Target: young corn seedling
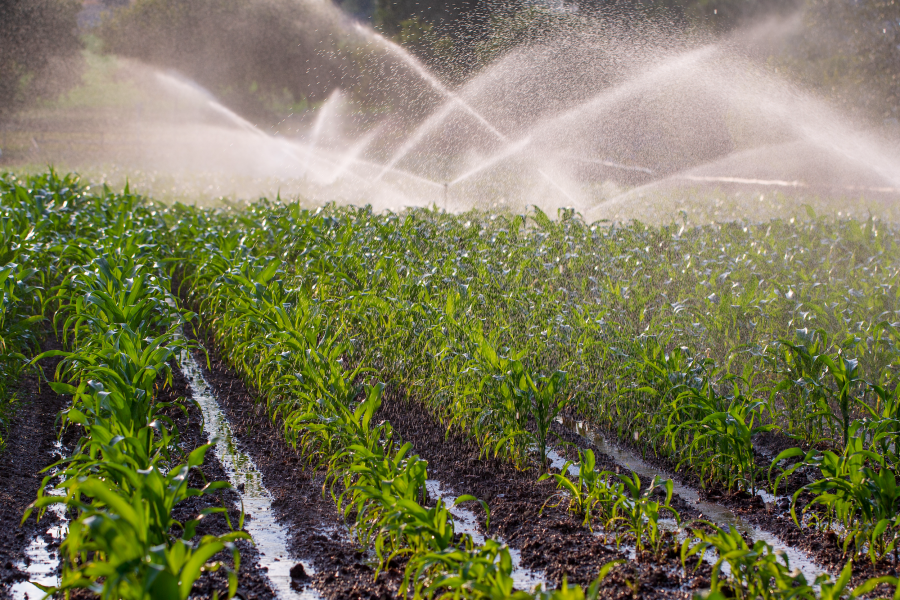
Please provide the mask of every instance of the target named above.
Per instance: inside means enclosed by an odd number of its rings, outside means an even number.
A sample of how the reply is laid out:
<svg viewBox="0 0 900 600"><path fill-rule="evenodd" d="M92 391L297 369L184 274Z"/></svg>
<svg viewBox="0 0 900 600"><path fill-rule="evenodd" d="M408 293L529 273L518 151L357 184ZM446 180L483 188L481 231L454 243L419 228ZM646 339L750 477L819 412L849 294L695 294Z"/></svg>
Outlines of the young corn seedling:
<svg viewBox="0 0 900 600"><path fill-rule="evenodd" d="M597 472L596 467L596 459L592 450L579 451L578 476L574 482L568 475L569 468L573 463L567 461L561 470L561 474L544 475L538 480L540 481L552 476L557 483L559 493L548 498L540 512L552 501L556 499L555 507L568 500L568 509L584 518L583 525L588 526L593 532L593 523L595 519L605 524L616 515L614 509L617 500L624 494L624 483L614 482L615 478L613 473L607 471Z"/></svg>
<svg viewBox="0 0 900 600"><path fill-rule="evenodd" d="M654 554L659 554L663 540L659 527L660 512L665 511L675 518L676 522L680 522L680 515L670 504L673 492L674 481L670 480L660 481L654 476L649 487L642 491L640 479L636 473L631 477L620 474L616 475L624 485L627 493L619 496L613 507L614 517L608 522L608 526L616 526L621 522L633 537L638 551L645 549L645 543L649 545ZM665 491L665 498L663 503L653 498L660 484Z"/></svg>
<svg viewBox="0 0 900 600"><path fill-rule="evenodd" d="M897 537L900 532L900 490L895 473L885 466L883 457L863 448L862 425L856 422L849 428L850 440L842 456L830 451L818 452L814 450L804 455L800 449L788 449L775 458L772 468L783 459L804 456L801 460L784 471L776 480L774 486L776 492L780 482L801 467L812 467L820 470L821 478L798 489L793 496L791 512L796 525L801 526L796 511L797 500L804 492L814 495L813 500L802 510L814 518L819 527L830 530L835 523L840 524L845 553L852 543L858 552L865 552L874 564L892 551L897 558ZM816 507L824 508L824 514L817 514Z"/></svg>

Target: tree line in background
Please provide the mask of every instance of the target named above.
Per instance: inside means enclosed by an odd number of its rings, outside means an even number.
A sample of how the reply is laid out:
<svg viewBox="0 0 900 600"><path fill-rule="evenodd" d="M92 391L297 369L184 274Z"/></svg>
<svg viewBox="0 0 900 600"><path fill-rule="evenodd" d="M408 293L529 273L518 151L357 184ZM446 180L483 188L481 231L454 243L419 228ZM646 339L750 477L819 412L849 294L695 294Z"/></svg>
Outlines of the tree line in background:
<svg viewBox="0 0 900 600"><path fill-rule="evenodd" d="M684 29L705 29L721 35L762 20L783 21L798 13L802 23L770 50L770 61L801 83L829 97L851 112L877 119L900 118L900 0L572 0L576 18L602 18L611 14L622 14L639 23L645 19L669 21L673 27ZM375 0L371 17L376 26L415 52L434 68L451 78L487 63L508 48L541 36L548 29L573 16L535 9L535 4L497 7L493 0L458 0L446 3L422 3L417 0ZM352 8L358 0L344 0Z"/></svg>
<svg viewBox="0 0 900 600"><path fill-rule="evenodd" d="M897 118L900 101L900 0L572 0L565 10L552 10L527 0L454 0L447 2L424 2L420 0L339 0L347 19L369 19L377 29L412 51L447 81L457 84L510 48L542 39L548 31L614 15L639 27L645 19L665 20L670 27L723 33L760 18L783 19L802 7L803 24L773 52L771 60L807 86L817 89L851 110L877 119ZM365 46L345 36L349 24L309 3L293 0L136 0L112 11L94 31L106 51L179 71L209 88L233 109L260 119L302 110L340 86L378 111L391 103L392 92L372 84L387 75L392 65L376 61ZM67 78L60 75L60 62L77 56L81 47L76 22L80 4L77 0L0 0L0 121L30 99L46 94Z"/></svg>
<svg viewBox="0 0 900 600"><path fill-rule="evenodd" d="M72 59L77 60L77 54L81 46L78 34L76 19L82 4L77 0L0 0L0 122L11 115L31 98L49 95L56 91L63 82L72 83Z"/></svg>

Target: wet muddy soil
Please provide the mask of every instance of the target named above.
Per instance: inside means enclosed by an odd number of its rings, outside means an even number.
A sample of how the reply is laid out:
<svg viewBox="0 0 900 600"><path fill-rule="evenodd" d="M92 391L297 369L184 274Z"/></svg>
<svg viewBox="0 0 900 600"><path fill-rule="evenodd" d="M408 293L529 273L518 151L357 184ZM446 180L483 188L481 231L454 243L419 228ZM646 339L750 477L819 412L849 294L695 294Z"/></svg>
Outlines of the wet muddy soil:
<svg viewBox="0 0 900 600"><path fill-rule="evenodd" d="M203 339L209 354L209 365L201 353L196 354L204 375L230 423L234 434L243 451L250 455L263 475L263 483L273 496L273 508L280 520L289 530L289 548L293 557L311 562L316 573L304 573L302 567L296 570L295 587L299 590L310 587L319 591L322 597L330 599L358 598L363 599L386 599L396 597L402 577L402 566L396 566L382 573L375 580L375 573L366 556L351 539L329 494L323 495L324 472L314 470L286 443L280 430L272 424L261 404L256 403L256 396L226 364L209 339Z"/></svg>
<svg viewBox="0 0 900 600"><path fill-rule="evenodd" d="M672 460L648 453L642 457L644 461L672 475L677 480L698 490L701 500L718 504L728 509L745 521L775 535L784 544L803 551L823 570L837 576L851 555L845 553L837 536L832 532L822 532L808 527L798 528L790 514L790 498L806 481L805 476L798 473L785 485L780 486L778 499L773 503L767 503L759 496L752 496L746 492L734 493L720 487L703 488L700 481L696 475L684 469L676 471L677 464ZM802 445L782 434L769 434L753 441L757 452L757 464L767 473L772 458L783 450ZM858 585L868 578L885 575L897 576L897 569L889 558L874 566L867 557L858 557L854 560L852 585ZM801 493L796 506L798 516L813 497ZM593 446L590 440L574 434L575 443L583 447ZM612 432L602 431L610 439L614 439ZM763 488L766 482L764 475L760 483ZM640 454L640 449L631 449Z"/></svg>
<svg viewBox="0 0 900 600"><path fill-rule="evenodd" d="M27 561L25 549L34 537L45 532L56 518L49 512L38 524L32 516L21 528L19 524L28 505L36 498L44 475L39 472L57 460L53 453L57 437L56 416L67 404L70 398L54 393L36 371L25 374L17 389L18 409L7 432L7 446L0 456L0 552L0 598L10 597L9 586L27 580L27 576L16 566ZM58 362L58 357L41 360L40 366L51 375ZM59 349L58 345L52 342L44 345L44 350Z"/></svg>
<svg viewBox="0 0 900 600"><path fill-rule="evenodd" d="M556 489L552 481L538 482L535 470L520 471L505 462L481 455L477 447L457 431L448 432L421 403L400 399L400 394L387 390L379 417L390 421L395 431L429 462L429 476L457 494L470 493L488 502L491 509L490 535L499 536L521 553L521 565L542 573L550 584L557 587L565 577L570 583L589 584L606 562L627 557L628 561L613 570L603 584L604 598L684 598L708 585L708 566L692 573L684 573L674 553L660 557L631 553L585 528L580 519L561 508L541 508ZM314 574L296 568L295 590L316 590L325 598L396 598L403 567L398 564L375 579L371 562L350 537L330 496L322 494L323 472L311 469L285 441L279 429L272 425L254 393L228 368L208 338L209 364L201 353L196 356L243 449L255 460L274 499L273 507L289 529L291 556L311 562ZM0 520L17 523L41 482L38 472L53 461L56 415L69 402L31 374L21 382L21 408L10 431L7 451L0 457ZM759 498L712 493L704 497L722 504L790 544L805 549L824 565L838 568L846 561L832 536L795 528L782 502L767 506ZM0 528L0 597L7 597L9 585L26 577L16 566L23 558L25 545L48 526L47 517L36 528L32 519L22 528ZM241 542L240 598L274 598L251 544ZM181 446L188 452L206 441L199 410L188 403L188 415L174 410L170 413L181 431ZM238 494L224 490L214 495L193 499L178 506L178 520L190 518L207 506L233 506ZM206 598L227 588L227 578L223 571L204 574L193 589L193 597ZM576 447L593 447L589 440L555 425L558 452L573 459ZM227 478L224 469L211 450L201 472L192 473L191 485ZM176 370L173 387L161 390L160 401L191 396L185 378ZM223 515L204 518L199 534L220 534L229 530ZM857 579L893 572L892 565L883 564L873 569L868 561L857 561ZM623 471L612 459L594 446L599 468ZM676 498L675 506L686 521L699 516L691 504ZM50 373L56 364L50 358L43 365ZM238 511L231 509L232 523L237 524Z"/></svg>
<svg viewBox="0 0 900 600"><path fill-rule="evenodd" d="M245 600L260 600L274 597L265 573L258 566L258 553L252 544L246 541L237 541L241 560L238 575L238 595ZM196 518L203 509L210 507L228 507L231 527L238 528L240 512L235 506L239 506L237 493L233 490L217 490L211 494L190 498L178 504L173 511L173 518L181 522ZM180 404L187 408L187 414L175 407L167 411L179 430L181 447L184 451L183 462L191 451L207 442L207 436L203 429L203 421L201 411L189 401ZM211 598L216 593L221 597L227 597L228 581L224 568L214 572L205 572L195 583L192 590L192 598ZM211 448L207 453L202 467L192 472L188 480L191 487L202 488L206 483L216 481L227 481L227 474ZM180 398L191 399L191 392L186 379L180 370L174 368L173 385L160 390L157 397L159 402L173 402ZM223 514L214 514L203 517L197 529L197 540L206 535L223 535L232 530ZM226 551L214 558L233 568L232 555Z"/></svg>
<svg viewBox="0 0 900 600"><path fill-rule="evenodd" d="M490 534L500 537L512 547L521 552L523 566L541 571L553 587L559 587L564 577L572 584L590 585L606 562L626 558L628 563L614 569L602 585L604 598L661 597L690 597L689 591L709 583L704 577L705 569L685 575L675 555L656 557L646 554L631 558L624 550L617 550L612 539L606 540L583 525L581 519L561 507L543 506L557 489L551 480L538 481L539 473L534 469L518 470L509 464L491 457L480 456L479 448L459 432L446 430L421 403L399 399L397 393L387 393L378 417L390 421L395 432L412 445L416 453L429 462L429 478L438 480L458 494L471 494L488 502L491 511ZM617 466L607 456L597 454L603 468L615 471Z"/></svg>

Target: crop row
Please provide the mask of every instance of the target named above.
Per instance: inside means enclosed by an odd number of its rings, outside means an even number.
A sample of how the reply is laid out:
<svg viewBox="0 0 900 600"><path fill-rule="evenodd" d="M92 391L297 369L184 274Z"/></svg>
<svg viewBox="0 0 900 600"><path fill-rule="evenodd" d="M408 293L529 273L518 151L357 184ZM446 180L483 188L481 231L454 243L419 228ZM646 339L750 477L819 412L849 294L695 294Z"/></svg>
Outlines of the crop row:
<svg viewBox="0 0 900 600"><path fill-rule="evenodd" d="M167 295L160 264L174 265L195 310L238 372L261 393L269 413L312 466L328 472L328 490L353 526L360 544L375 550L382 568L394 560L406 565L405 588L416 595L502 595L512 588L507 550L493 539L481 546L452 535L452 521L441 502L431 507L424 489L426 466L385 423L372 423L384 382L396 392L426 404L443 423L474 438L484 453L546 474L552 425L559 415L589 419L624 442L659 457L706 487L749 492L791 484L795 500L813 498L793 513L798 526L835 530L843 542L848 565L838 582L804 580L764 543L749 544L734 532L698 527L683 545L659 530L660 513L674 513L640 481L597 471L586 453L579 459L580 476L555 475L564 503L586 521L659 554L678 546L685 562L713 547L730 567L726 584L714 577L712 593L730 590L743 597L841 597L866 593L891 579L874 579L850 591L851 560L865 554L878 569L888 568L900 537L900 490L896 478L900 432L898 232L883 223L825 219L700 227L587 224L569 210L552 220L536 209L527 216L440 213L423 209L380 215L363 208L329 206L313 212L294 204L260 202L236 209L150 208L155 224L135 246ZM796 443L797 448L764 458L753 445L765 434ZM107 207L108 229L126 238L136 228ZM90 322L65 317L72 335L89 340ZM91 301L70 312L98 310Z"/></svg>
<svg viewBox="0 0 900 600"><path fill-rule="evenodd" d="M373 422L373 417L380 406L383 384L359 384L368 368L348 365L351 348L345 336L346 324L317 310L311 289L287 287L278 260L256 258L237 236L219 229L212 237L194 236L193 229L181 237L182 247L196 262L185 270L184 283L205 324L211 329L216 342L240 374L260 391L270 417L283 427L285 437L315 469L326 469L326 486L344 517L351 519L353 532L362 547L375 549L379 572L395 561L405 563L400 595L490 598L532 597L513 589L512 562L508 547L492 538L478 545L469 534L455 535L452 515L441 499L429 506L426 484L428 463L410 452L410 444L399 439L388 422ZM585 597L578 586L539 595L557 600ZM461 495L453 504L477 500L470 495ZM490 511L482 501L489 526ZM199 240L196 246L187 245L191 239ZM596 585L590 596L597 597Z"/></svg>
<svg viewBox="0 0 900 600"><path fill-rule="evenodd" d="M485 453L499 454L525 467L534 449L543 467L550 423L561 410L576 412L615 426L619 435L663 456L684 457L678 467L697 474L703 484L754 490L766 473L752 446L759 433L776 431L828 449L806 455L803 464L819 467L836 456L854 457L856 470L822 471L818 483L808 488L827 509L817 522L823 527L840 517L844 539L877 562L895 547L897 503L894 482L897 436L893 379L897 366L893 324L896 271L887 260L898 250L881 223L825 222L697 229L596 228L564 213L556 223L536 212L531 220L473 215L456 217L423 211L378 216L364 209L333 208L315 213L263 202L236 214L206 215L180 235L182 240L202 239L201 231L231 232L231 245L272 269L272 277L285 261L279 284L306 297L284 299L290 306L301 305L321 323L345 333L347 362L370 365L396 388L428 403L449 427L458 426L480 440ZM783 302L759 274L733 278L753 281L753 293L743 291L743 302L757 312L732 304L741 286L713 272L707 259L705 282L714 293L676 299L667 317L647 318L650 311L664 312L658 299L644 289L640 311L631 310L628 288L667 275L671 288L672 264L661 259L617 281L605 272L604 282L593 274L635 252L650 255L649 246L633 248L635 237L661 248L692 244L698 255L715 238L720 262L733 267L726 247L744 239L752 250L774 228L785 229L770 244L799 239L798 254L820 247L829 234L853 250L844 259L878 266L840 272L830 263L827 282L802 290L825 296L817 287L841 289L854 276L871 295L854 295L877 307L831 303L821 314L868 314L867 320L833 319L830 330L797 330L793 339L780 338L765 329L797 318L816 319L814 303L808 313L789 284ZM821 344L809 352L819 379L796 377L788 371L804 360L803 339ZM855 336L836 346L828 340L856 329L872 333L864 342ZM870 280L881 265L891 279L873 288ZM697 342L711 346L699 357L683 344ZM860 375L860 362L876 370L871 382ZM806 404L792 412L784 408L799 398ZM722 317L721 310L744 313L741 319ZM641 275L656 264L663 274ZM705 312L684 307L705 302ZM698 278L683 268L679 279ZM800 451L777 456L774 465ZM795 412L804 414L802 422L791 421ZM684 312L690 313L690 327L684 327ZM647 323L634 332L634 321ZM757 335L745 343L740 335ZM776 261L764 261L771 272Z"/></svg>
<svg viewBox="0 0 900 600"><path fill-rule="evenodd" d="M178 428L166 412L185 410L181 402L168 403L156 401L158 387L171 384L172 366L185 344L178 331L193 316L175 308L159 259L165 255L157 235L162 222L152 206L129 194L87 195L72 179L58 180L53 174L30 181L31 190L14 181L4 181L3 204L14 202L28 205L32 237L47 255L45 281L52 284L41 307L50 316L55 330L71 350L52 350L36 356L32 362L54 355L62 357L51 385L55 391L72 396L72 404L62 415L62 427L81 434L70 455L49 468L43 486L57 479L56 494L42 491L23 517L23 522L35 509L40 516L50 504L62 504L74 515L60 549L62 572L58 587L44 589L48 594L86 587L104 598L187 598L201 571L222 566L213 556L230 547L236 569L240 558L232 542L249 536L241 531L193 540L200 520L206 515L225 512L225 508L206 508L195 519L180 523L171 517L176 504L187 498L209 493L228 485L214 481L197 490L188 486L189 471L202 465L210 444L187 452L180 444ZM229 595L235 592L237 580L231 572Z"/></svg>
<svg viewBox="0 0 900 600"><path fill-rule="evenodd" d="M40 240L41 227L37 226L32 214L40 208L41 198L34 198L22 188L1 191L4 195L4 201L0 207L0 453L5 447L5 429L17 406L13 383L17 381L28 362L28 356L38 347L34 331L37 322L41 321L40 310L42 283L41 273L47 262Z"/></svg>
<svg viewBox="0 0 900 600"><path fill-rule="evenodd" d="M777 478L784 458L803 458L802 464L820 472L820 483L807 488L827 513L815 520L824 529L839 520L842 539L877 562L897 545L900 488L896 483L900 428L898 362L898 247L892 229L878 222L812 220L804 223L735 224L693 229L589 226L567 212L553 222L537 211L530 218L471 215L457 217L425 211L380 216L363 209L333 207L315 214L284 206L261 203L232 216L220 215L220 228L239 228L244 244L261 260L284 260L289 286L308 288L324 314L337 315L359 363L370 364L386 382L431 405L448 426L459 426L480 440L486 453L500 454L524 467L535 447L543 464L551 421L562 411L591 419L643 451L669 458L680 470L695 474L703 485L751 492ZM752 446L761 433L779 434L814 452L791 451L774 458L772 471Z"/></svg>

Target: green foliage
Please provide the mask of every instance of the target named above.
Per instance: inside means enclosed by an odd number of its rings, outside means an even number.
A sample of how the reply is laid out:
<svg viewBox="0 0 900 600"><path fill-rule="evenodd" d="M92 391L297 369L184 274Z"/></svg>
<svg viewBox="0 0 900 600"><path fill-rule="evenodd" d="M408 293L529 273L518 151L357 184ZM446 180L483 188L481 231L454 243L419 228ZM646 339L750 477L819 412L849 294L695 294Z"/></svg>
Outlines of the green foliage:
<svg viewBox="0 0 900 600"><path fill-rule="evenodd" d="M561 474L552 474L560 491L556 506L567 500L571 511L584 517L584 524L593 529L593 520L599 520L606 532L615 532L617 545L621 542L623 533L632 540L638 550L643 550L647 544L655 554L659 554L666 537L660 532L659 521L663 510L674 518L676 522L680 522L680 514L670 506L674 484L672 480L659 481L654 477L649 486L643 489L640 479L636 474L631 477L606 471L597 472L595 458L591 449L579 453L579 464L577 481L573 481L567 474L572 463L568 462L563 466ZM656 500L658 490L665 490L664 501ZM545 502L544 509L554 497ZM545 475L540 479L545 479L551 475Z"/></svg>
<svg viewBox="0 0 900 600"><path fill-rule="evenodd" d="M177 450L177 433L155 400L155 386L164 384L172 361L188 345L177 329L200 321L236 371L259 393L259 403L311 466L327 471L323 493L332 495L362 546L373 550L381 569L404 563L404 591L417 596L501 597L512 593L507 549L495 539L477 545L469 536L455 536L448 506L426 494L427 465L377 416L384 393L421 402L449 429L469 436L482 450L539 476L546 471L551 426L563 410L702 479L705 485L756 492L761 472L753 446L762 434L779 431L816 447L783 453L774 462L775 488L802 468L819 476L805 488L817 499L796 522L803 527L842 523L846 545L876 561L895 550L900 366L896 323L900 321L900 250L894 230L877 221L821 220L702 227L587 224L567 210L555 221L537 209L526 215L445 214L421 209L375 215L369 208L327 206L315 212L266 200L238 209L162 208L128 194L82 194L73 183L50 177L25 184L4 180L4 206L16 206L16 232L35 227L31 264L40 305L69 343L53 386L75 397L65 420L89 431L64 467L71 481L115 481L122 490L139 486L110 465L174 474L188 462ZM593 453L579 456L578 477L553 473L559 492L551 501L578 514L586 524L660 554L670 539L658 522L671 513L672 486L597 471ZM747 585L774 598L804 587L769 550L720 531L703 542L726 553ZM155 531L179 566L180 526L160 518ZM175 267L182 294L196 313L177 308L170 281ZM112 511L103 501L82 502L71 496L74 509ZM714 594L733 593L735 588L717 584ZM49 248L60 266L47 268ZM591 596L597 589L558 592Z"/></svg>
<svg viewBox="0 0 900 600"><path fill-rule="evenodd" d="M822 529L832 529L834 524L839 524L845 552L852 543L858 553L867 553L874 565L889 552L896 551L900 527L900 490L894 470L886 467L883 457L863 448L864 429L856 422L850 429L851 439L842 455L829 451L818 452L813 450L805 454L797 448L784 451L773 460L773 469L780 460L802 456L803 458L784 471L775 481L776 490L780 481L801 467L811 467L820 471L820 478L799 488L794 494L791 510L795 523L799 524L796 508L798 498L805 492L812 494L814 499L802 509Z"/></svg>
<svg viewBox="0 0 900 600"><path fill-rule="evenodd" d="M669 425L661 434L672 441L673 448L683 457L678 464L678 468L688 464L699 473L702 481L724 484L729 490L734 486L746 489L755 494L758 469L755 461L752 440L757 434L777 429L775 424L759 425L765 405L760 401L749 400L735 387L735 394L729 400L719 397L711 386L707 386L702 392L692 388L686 390L675 399L676 408L669 420ZM673 444L679 437L687 439L685 447L677 450Z"/></svg>
<svg viewBox="0 0 900 600"><path fill-rule="evenodd" d="M661 511L666 511L680 522L680 517L677 511L670 506L673 490L673 480L667 480L660 482L655 476L649 486L642 490L639 476L635 473L632 477L618 475L628 493L617 496L613 509L614 516L611 522L622 521L633 538L638 550L644 550L645 540L653 551L658 554L664 539L659 529L659 520ZM654 493L660 483L665 491L665 498L663 502L654 499Z"/></svg>
<svg viewBox="0 0 900 600"><path fill-rule="evenodd" d="M624 494L624 483L615 481L615 475L607 471L597 472L594 452L589 449L584 451L579 451L578 472L577 482L570 479L568 474L572 461L566 462L561 470L561 474L543 475L541 480L552 476L556 481L560 492L557 496L557 506L568 499L568 510L584 517L583 524L593 529L593 520L599 520L602 525L608 524L616 515L615 507L617 502ZM545 507L553 498L545 502Z"/></svg>
<svg viewBox="0 0 900 600"><path fill-rule="evenodd" d="M836 600L843 598L856 598L868 594L881 584L889 584L898 588L894 598L900 596L897 578L891 577L872 578L854 589L849 588L852 571L852 561L847 563L836 581L826 574L819 575L812 583L798 570L791 570L788 558L760 539L750 546L738 530L732 527L726 531L714 525L706 523L712 534L700 529L693 529L694 540L686 539L682 545L682 562L686 570L688 557L697 556L697 567L702 563L704 553L714 551L718 558L713 565L710 590L697 597L708 599L725 598L773 600L780 599ZM722 577L722 567L727 564L729 568L726 576Z"/></svg>
<svg viewBox="0 0 900 600"><path fill-rule="evenodd" d="M178 502L228 487L228 483L212 482L199 489L188 487L189 472L202 466L209 445L203 446L184 456L174 422L161 412L166 408L184 409L180 401L164 404L156 400L157 390L171 382L171 367L189 346L177 330L195 317L177 308L169 290L168 275L158 262L167 255L155 207L127 193L118 196L105 189L101 195L87 195L73 178L59 178L52 172L23 184L5 179L0 187L0 206L21 211L20 223L28 223L28 246L8 247L7 254L32 255L41 269L43 287L52 290L46 299L38 286L28 290L37 309L53 315L53 322L69 350L45 352L31 359L32 364L47 356L63 356L50 387L72 397L72 405L63 413L62 426L78 425L83 433L71 455L53 467L60 471L46 477L37 498L23 515L23 523L35 510L39 519L50 504L63 504L75 514L61 547L62 571L59 586L43 589L51 594L84 587L106 599L187 598L203 569L218 569L223 565L212 557L230 549L235 570L240 564L234 541L250 537L241 531L194 540L200 517L227 511L223 508L213 508L182 524L171 517ZM61 495L45 494L45 486L58 476ZM229 597L237 588L235 571L229 568Z"/></svg>
<svg viewBox="0 0 900 600"><path fill-rule="evenodd" d="M201 489L188 488L187 477L189 470L200 466L210 445L201 446L192 452L186 463L164 472L158 460L148 468L141 469L122 447L129 445L126 440L103 447L105 459L88 461L83 456L71 460L72 466L63 471L64 481L60 486L66 493L65 497L42 495L31 507L42 509L53 503L63 503L80 511L79 518L70 524L69 532L60 548L65 567L59 586L47 592L86 588L105 598L116 599L173 598L186 599L202 570L218 570L223 564L209 560L222 550L231 549L235 570L229 570L229 597L235 593L237 585L236 571L239 567L239 553L232 543L238 539L250 539L246 533L238 531L219 536L205 536L195 545L191 540L202 516L217 513L227 514L226 508L207 508L195 519L182 524L170 518L177 502L228 486L222 482L210 484ZM169 532L174 527L184 532L180 538Z"/></svg>

